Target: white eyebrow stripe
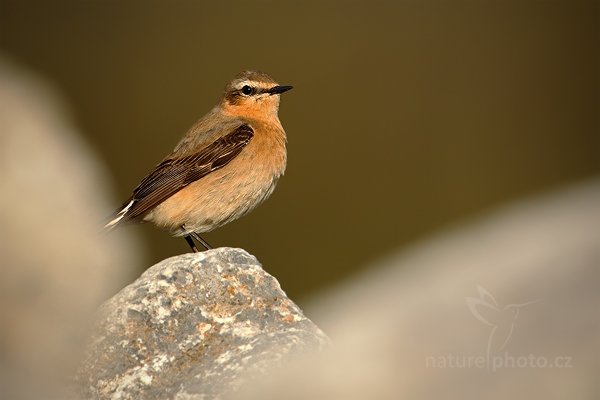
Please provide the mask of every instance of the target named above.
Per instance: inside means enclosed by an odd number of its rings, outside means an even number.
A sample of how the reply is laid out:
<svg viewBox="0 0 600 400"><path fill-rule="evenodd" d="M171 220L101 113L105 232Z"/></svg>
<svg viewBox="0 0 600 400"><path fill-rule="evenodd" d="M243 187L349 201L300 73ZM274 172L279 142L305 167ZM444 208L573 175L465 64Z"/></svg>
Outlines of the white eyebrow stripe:
<svg viewBox="0 0 600 400"><path fill-rule="evenodd" d="M272 84L265 82L253 81L249 80L245 80L240 82L236 85L237 90L239 90L243 88L243 87L247 85L255 88L262 89L268 89L272 87L272 86L276 86L276 84Z"/></svg>

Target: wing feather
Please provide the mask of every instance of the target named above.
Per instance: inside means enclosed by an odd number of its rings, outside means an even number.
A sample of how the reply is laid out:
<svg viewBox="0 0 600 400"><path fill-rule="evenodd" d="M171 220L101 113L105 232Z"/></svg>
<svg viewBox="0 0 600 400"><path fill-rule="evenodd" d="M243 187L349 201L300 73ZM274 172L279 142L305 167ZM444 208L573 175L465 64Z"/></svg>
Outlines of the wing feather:
<svg viewBox="0 0 600 400"><path fill-rule="evenodd" d="M240 126L230 133L218 139L198 152L182 157L166 159L156 166L152 172L144 178L134 191L132 197L115 213L113 218L104 226L109 229L121 223L137 219L144 216L150 210L177 192L191 183L226 165L238 155L254 136L254 131L249 125L245 124Z"/></svg>

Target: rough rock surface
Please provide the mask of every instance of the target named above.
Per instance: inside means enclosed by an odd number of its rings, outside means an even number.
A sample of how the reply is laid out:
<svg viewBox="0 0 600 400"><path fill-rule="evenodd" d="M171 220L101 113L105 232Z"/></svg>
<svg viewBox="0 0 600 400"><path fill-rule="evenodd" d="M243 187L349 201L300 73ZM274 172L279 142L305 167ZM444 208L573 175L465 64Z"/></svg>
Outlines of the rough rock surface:
<svg viewBox="0 0 600 400"><path fill-rule="evenodd" d="M101 307L94 336L77 378L82 397L98 399L203 399L218 398L235 391L246 380L263 374L293 353L322 348L327 345L328 339L319 328L303 315L300 309L286 296L275 279L264 271L256 259L242 249L220 248L200 253L182 255L165 260L147 270L139 279L121 291Z"/></svg>

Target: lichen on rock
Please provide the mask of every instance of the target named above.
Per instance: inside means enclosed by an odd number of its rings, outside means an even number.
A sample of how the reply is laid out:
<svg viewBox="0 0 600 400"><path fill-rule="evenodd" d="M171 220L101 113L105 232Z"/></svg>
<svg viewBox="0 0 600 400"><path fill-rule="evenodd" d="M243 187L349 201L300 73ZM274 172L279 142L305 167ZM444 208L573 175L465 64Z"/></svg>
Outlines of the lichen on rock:
<svg viewBox="0 0 600 400"><path fill-rule="evenodd" d="M280 363L289 355L299 352L322 348L328 344L328 338L282 291L276 279L264 271L255 257L240 249L220 248L201 253L187 254L165 260L147 270L141 277L109 300L100 308L94 335L77 378L81 393L86 398L102 399L215 398L233 391L254 375L261 375Z"/></svg>

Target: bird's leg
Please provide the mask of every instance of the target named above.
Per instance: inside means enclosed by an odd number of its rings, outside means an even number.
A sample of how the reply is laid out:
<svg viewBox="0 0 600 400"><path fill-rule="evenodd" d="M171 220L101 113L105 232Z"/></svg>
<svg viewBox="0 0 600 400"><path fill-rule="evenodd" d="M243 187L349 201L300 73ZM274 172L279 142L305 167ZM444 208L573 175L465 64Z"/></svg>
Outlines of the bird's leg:
<svg viewBox="0 0 600 400"><path fill-rule="evenodd" d="M189 245L193 251L194 252L199 252L198 248L197 248L195 243L190 235L185 235L184 238Z"/></svg>
<svg viewBox="0 0 600 400"><path fill-rule="evenodd" d="M186 229L185 224L181 226L181 228L184 233L183 237L184 237L186 241L194 252L199 252L199 251L193 239L195 239L202 244L203 247L207 250L209 250L213 248L202 238L201 238L199 234L195 232L190 232L186 234Z"/></svg>
<svg viewBox="0 0 600 400"><path fill-rule="evenodd" d="M208 250L212 249L212 245L211 247L204 239L200 237L200 235L195 232L191 232L190 235L199 242L200 242L205 249Z"/></svg>

